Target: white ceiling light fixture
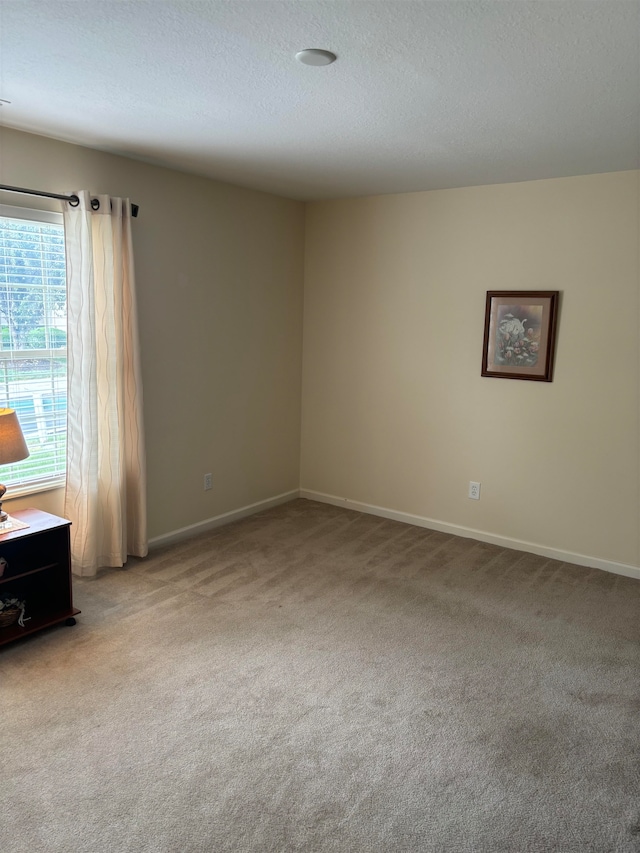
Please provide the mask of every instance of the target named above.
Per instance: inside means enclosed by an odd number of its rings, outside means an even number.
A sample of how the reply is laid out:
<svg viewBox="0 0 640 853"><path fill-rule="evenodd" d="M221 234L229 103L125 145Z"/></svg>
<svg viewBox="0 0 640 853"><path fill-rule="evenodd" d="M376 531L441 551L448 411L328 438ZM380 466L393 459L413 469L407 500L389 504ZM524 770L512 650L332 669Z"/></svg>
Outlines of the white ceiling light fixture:
<svg viewBox="0 0 640 853"><path fill-rule="evenodd" d="M315 66L323 66L331 64L336 60L337 56L333 53L327 50L314 48L300 50L295 56L298 61L306 65Z"/></svg>

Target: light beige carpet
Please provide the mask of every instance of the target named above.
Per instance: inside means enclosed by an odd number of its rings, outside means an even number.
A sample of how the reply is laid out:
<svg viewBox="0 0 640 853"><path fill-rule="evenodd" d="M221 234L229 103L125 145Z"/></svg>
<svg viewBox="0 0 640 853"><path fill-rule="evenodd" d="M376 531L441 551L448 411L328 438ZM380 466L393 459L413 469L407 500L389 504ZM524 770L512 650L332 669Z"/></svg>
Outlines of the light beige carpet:
<svg viewBox="0 0 640 853"><path fill-rule="evenodd" d="M0 850L4 853L189 853L233 851L501 853L556 851L578 853L640 850L639 582L300 499L204 536L163 549L129 568L75 583L76 603L83 609L76 628L55 628L0 650Z"/></svg>

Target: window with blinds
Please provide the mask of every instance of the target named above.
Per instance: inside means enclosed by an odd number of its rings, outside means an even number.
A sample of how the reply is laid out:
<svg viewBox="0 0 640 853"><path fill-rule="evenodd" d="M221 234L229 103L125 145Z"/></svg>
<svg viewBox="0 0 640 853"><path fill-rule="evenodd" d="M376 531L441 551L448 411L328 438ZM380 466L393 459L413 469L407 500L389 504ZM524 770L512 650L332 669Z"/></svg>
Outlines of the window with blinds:
<svg viewBox="0 0 640 853"><path fill-rule="evenodd" d="M64 485L66 462L66 290L64 235L60 214L0 206L0 406L15 408L31 455L23 461L0 467L0 480L9 486L12 497Z"/></svg>

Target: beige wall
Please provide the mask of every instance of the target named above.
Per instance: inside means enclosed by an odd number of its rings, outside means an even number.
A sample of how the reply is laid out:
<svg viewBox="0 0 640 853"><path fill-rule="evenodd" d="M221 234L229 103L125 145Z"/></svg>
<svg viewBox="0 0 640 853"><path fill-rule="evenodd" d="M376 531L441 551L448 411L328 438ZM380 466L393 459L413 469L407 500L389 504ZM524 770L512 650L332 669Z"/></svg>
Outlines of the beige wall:
<svg viewBox="0 0 640 853"><path fill-rule="evenodd" d="M139 306L148 466L149 532L152 538L299 487L299 459L302 282L305 211L302 204L41 137L5 129L0 132L0 183L60 192L81 188L129 197L142 208L133 228ZM9 511L28 504L62 514L61 492L48 492L7 503ZM3 194L2 202L34 207L34 199ZM203 474L213 473L214 490L203 492Z"/></svg>
<svg viewBox="0 0 640 853"><path fill-rule="evenodd" d="M156 537L299 487L485 533L632 566L640 566L639 519L639 174L635 172L309 204L306 217L302 470L299 476L304 209L301 204L41 137L0 129L0 182L57 191L81 188L131 197L142 208L134 227L148 451L150 536ZM562 293L555 378L552 384L480 378L485 291L511 289L559 289ZM9 510L32 504L60 515L63 494L52 491L9 502ZM482 500L473 503L465 496L469 479L482 481ZM205 494L201 477L211 470L215 489ZM34 200L4 195L2 201L34 206Z"/></svg>
<svg viewBox="0 0 640 853"><path fill-rule="evenodd" d="M634 566L639 566L639 265L639 172L624 173L309 204L307 214L303 361L302 488L521 541ZM480 377L485 295L488 289L551 289L562 291L555 376L552 384ZM478 503L467 498L468 480L482 481L482 497Z"/></svg>

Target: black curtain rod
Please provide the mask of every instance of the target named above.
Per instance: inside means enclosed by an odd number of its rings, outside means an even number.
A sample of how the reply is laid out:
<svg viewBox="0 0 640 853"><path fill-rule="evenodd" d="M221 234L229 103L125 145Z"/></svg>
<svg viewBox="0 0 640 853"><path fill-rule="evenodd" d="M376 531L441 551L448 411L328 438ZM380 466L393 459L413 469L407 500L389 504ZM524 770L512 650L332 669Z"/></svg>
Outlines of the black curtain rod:
<svg viewBox="0 0 640 853"><path fill-rule="evenodd" d="M74 207L79 204L79 198L75 195L67 195L52 193L5 185L0 185L0 190L9 192L25 194L68 201ZM139 205L131 203L131 214L133 218L138 217ZM95 210L99 209L100 204L98 199L91 198L91 207Z"/></svg>

